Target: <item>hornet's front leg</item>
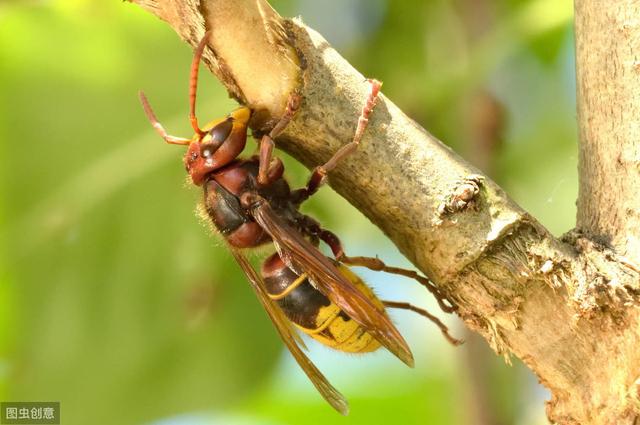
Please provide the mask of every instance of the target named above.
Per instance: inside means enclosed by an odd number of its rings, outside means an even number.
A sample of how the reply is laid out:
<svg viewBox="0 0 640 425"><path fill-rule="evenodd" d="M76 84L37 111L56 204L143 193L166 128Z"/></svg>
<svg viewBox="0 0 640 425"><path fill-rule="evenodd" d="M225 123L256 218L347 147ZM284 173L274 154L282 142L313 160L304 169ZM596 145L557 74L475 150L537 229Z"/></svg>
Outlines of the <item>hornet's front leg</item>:
<svg viewBox="0 0 640 425"><path fill-rule="evenodd" d="M284 166L282 162L279 158L273 158L273 150L275 146L274 139L280 135L294 116L300 104L300 97L296 94L290 94L284 115L272 130L261 138L259 145L259 161L258 184L262 186L267 186L281 177L284 171Z"/></svg>

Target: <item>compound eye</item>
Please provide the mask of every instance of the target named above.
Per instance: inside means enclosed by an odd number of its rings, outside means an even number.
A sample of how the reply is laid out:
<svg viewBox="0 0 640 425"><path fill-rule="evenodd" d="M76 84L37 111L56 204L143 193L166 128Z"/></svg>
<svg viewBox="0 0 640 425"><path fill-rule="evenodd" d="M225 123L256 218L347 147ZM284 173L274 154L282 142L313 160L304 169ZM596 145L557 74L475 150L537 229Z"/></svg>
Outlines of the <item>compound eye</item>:
<svg viewBox="0 0 640 425"><path fill-rule="evenodd" d="M200 154L203 158L207 159L210 158L220 145L212 142L205 142L207 143L202 143L200 149Z"/></svg>
<svg viewBox="0 0 640 425"><path fill-rule="evenodd" d="M233 126L233 121L230 117L228 119L217 125L210 130L211 139L214 146L219 146L228 138Z"/></svg>

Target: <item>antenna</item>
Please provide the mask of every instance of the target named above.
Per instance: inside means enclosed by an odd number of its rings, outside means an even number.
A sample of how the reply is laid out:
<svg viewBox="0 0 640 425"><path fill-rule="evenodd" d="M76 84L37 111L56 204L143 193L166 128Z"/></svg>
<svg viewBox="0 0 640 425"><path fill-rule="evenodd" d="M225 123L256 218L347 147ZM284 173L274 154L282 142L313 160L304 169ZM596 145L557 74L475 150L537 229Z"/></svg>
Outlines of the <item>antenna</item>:
<svg viewBox="0 0 640 425"><path fill-rule="evenodd" d="M205 134L205 132L199 128L198 121L196 115L196 97L198 78L199 65L202 57L203 52L211 33L210 29L204 34L195 51L191 67L191 72L189 89L190 109L190 118L191 124L195 132L201 136Z"/></svg>
<svg viewBox="0 0 640 425"><path fill-rule="evenodd" d="M158 120L149 103L148 100L142 91L139 91L139 97L143 107L144 111L152 125L160 135L166 142L170 144L185 145L189 145L192 140L179 137L172 136L168 134L164 128Z"/></svg>

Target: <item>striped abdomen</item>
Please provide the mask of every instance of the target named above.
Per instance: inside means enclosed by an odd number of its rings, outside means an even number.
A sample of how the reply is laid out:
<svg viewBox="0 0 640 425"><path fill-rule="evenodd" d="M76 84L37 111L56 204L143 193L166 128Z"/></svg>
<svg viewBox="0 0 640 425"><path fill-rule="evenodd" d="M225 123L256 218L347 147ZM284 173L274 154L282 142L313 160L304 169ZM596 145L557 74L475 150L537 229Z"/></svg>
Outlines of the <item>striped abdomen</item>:
<svg viewBox="0 0 640 425"><path fill-rule="evenodd" d="M277 302L285 314L298 328L311 337L325 345L344 352L361 353L376 351L380 346L379 342L368 333L356 322L352 320L335 304L314 287L307 278L306 274L298 275L286 266L278 254L274 254L265 261L262 267L262 274L270 297ZM338 264L339 271L347 278L384 312L384 306L367 285L344 265Z"/></svg>

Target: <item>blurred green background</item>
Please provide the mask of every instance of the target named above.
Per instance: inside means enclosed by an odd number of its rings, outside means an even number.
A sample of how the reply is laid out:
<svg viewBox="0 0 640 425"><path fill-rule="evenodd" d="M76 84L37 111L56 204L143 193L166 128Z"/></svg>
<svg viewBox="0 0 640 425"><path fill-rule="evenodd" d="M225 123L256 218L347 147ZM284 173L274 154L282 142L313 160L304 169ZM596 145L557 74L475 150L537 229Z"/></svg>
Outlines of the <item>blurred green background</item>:
<svg viewBox="0 0 640 425"><path fill-rule="evenodd" d="M245 279L216 236L211 236L193 212L201 194L186 183L179 147L166 146L145 119L135 93L144 88L164 125L175 135L190 136L187 98L188 72L192 52L167 25L134 5L118 1L63 0L9 1L0 2L0 164L3 185L0 204L0 401L61 401L63 424L148 424L161 425L250 424L545 424L543 400L548 396L516 358L510 368L452 317L446 318L454 334L469 341L459 349L449 346L430 323L403 311L391 314L416 354L416 369L411 371L387 353L358 356L338 354L310 342L311 357L351 402L351 415L343 419L324 403L282 346ZM573 227L577 189L574 68L571 0L350 0L346 1L283 0L272 3L283 16L301 15L364 74L384 81L384 92L422 125L495 178L521 204L557 235ZM327 187L304 208L341 236L352 255L379 255L391 264L409 265L377 229ZM361 272L380 295L437 309L434 302L414 283L379 274ZM202 121L223 115L235 106L215 78L203 71L198 110ZM287 170L294 185L302 184L309 172L287 157Z"/></svg>

